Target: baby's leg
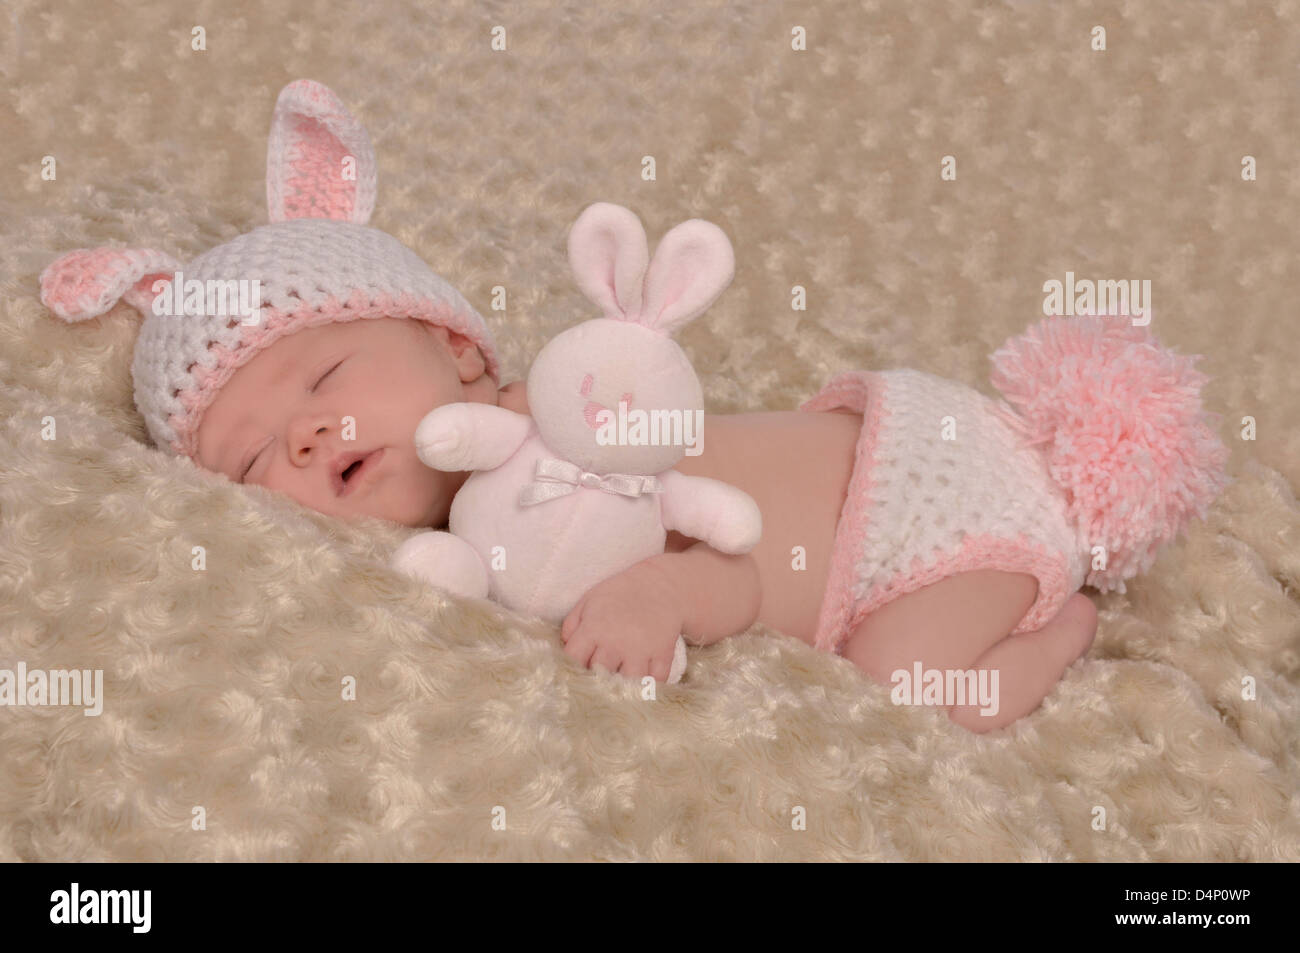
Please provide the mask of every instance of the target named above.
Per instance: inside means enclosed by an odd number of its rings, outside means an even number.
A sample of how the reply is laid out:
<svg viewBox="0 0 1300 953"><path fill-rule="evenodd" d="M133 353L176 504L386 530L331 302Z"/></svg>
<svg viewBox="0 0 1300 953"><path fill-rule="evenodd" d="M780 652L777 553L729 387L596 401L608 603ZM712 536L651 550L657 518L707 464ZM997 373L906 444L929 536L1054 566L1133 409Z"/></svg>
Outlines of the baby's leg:
<svg viewBox="0 0 1300 953"><path fill-rule="evenodd" d="M850 635L841 654L879 682L890 685L892 672L901 669L911 674L916 661L926 670L959 671L970 669L998 669L1000 708L995 716L981 715L979 706L953 706L949 716L957 724L976 732L999 728L1034 709L1071 662L1086 650L1095 629L1095 611L1086 597L1075 595L1051 623L1034 633L1008 637L1037 597L1037 581L1030 575L985 570L957 574L892 601L871 614Z"/></svg>
<svg viewBox="0 0 1300 953"><path fill-rule="evenodd" d="M841 654L879 682L889 684L892 672L901 669L910 671L917 660L927 669L967 669L990 648L1004 639L1023 617L1037 597L1038 581L1029 574L981 570L959 573L890 601L867 616L848 637Z"/></svg>
<svg viewBox="0 0 1300 953"><path fill-rule="evenodd" d="M1097 625L1097 611L1090 599L1076 591L1051 621L1038 630L1018 635L1009 635L977 660L973 668L999 671L999 710L994 715L982 715L977 705L952 706L948 714L954 723L976 733L998 729L1034 711L1071 664L1088 650L1095 636Z"/></svg>

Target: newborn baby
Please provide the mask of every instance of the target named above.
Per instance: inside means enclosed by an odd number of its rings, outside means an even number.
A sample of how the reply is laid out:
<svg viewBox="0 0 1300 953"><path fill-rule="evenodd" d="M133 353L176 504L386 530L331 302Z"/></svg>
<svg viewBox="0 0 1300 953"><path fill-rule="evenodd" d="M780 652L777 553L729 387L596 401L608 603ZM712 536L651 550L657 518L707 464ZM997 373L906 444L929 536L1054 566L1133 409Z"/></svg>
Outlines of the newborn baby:
<svg viewBox="0 0 1300 953"><path fill-rule="evenodd" d="M716 479L749 493L761 511L762 540L746 555L723 555L696 539L669 532L663 551L593 586L566 617L560 631L569 657L628 676L665 678L679 634L700 646L743 631L756 622L846 658L878 682L936 672L996 675L994 704L916 698L947 709L952 721L975 732L999 728L1032 711L1094 638L1097 612L1077 590L1084 581L1112 588L1149 565L1155 547L1218 492L1225 449L1200 421L1197 376L1134 329L1075 321L1031 341L1004 366L1000 390L1028 411L1025 420L963 386L909 370L839 374L797 411L707 416L702 454L681 459L679 473ZM374 155L364 130L325 86L301 79L282 90L272 120L267 164L270 223L211 249L184 265L160 250L111 248L70 251L41 274L42 301L68 322L91 318L123 299L145 314L132 365L136 403L156 447L238 482L260 485L333 517L375 517L412 527L442 528L467 474L430 469L416 456L414 431L431 409L453 402L481 402L528 414L523 383L501 388L494 342L486 322L461 295L393 236L367 226L376 192ZM621 258L598 270L622 303L637 300L636 276ZM1049 439L1054 409L1071 415L1052 462L1031 445ZM599 380L584 400L613 409L623 396ZM231 298L256 303L255 313L231 314ZM1069 514L1055 478L1072 483ZM939 436L951 419L957 439Z"/></svg>
<svg viewBox="0 0 1300 953"><path fill-rule="evenodd" d="M499 389L482 351L467 337L426 321L386 317L306 328L262 350L231 376L208 407L197 430L197 463L234 481L265 486L316 510L343 518L371 516L415 527L445 527L453 497L470 473L444 473L425 466L415 454L414 431L428 411L447 402L476 401L528 413L522 381ZM676 470L733 484L752 496L762 512L763 533L757 548L743 556L726 556L693 539L670 532L666 551L596 585L576 606L561 627L567 653L577 661L635 678L648 674L664 679L677 635L699 646L744 631L755 621L814 645L827 591L833 553L863 427L863 415L841 407L835 411L779 412L707 416L703 454L683 457ZM984 716L976 704L948 706L953 721L976 732L1000 727L1034 709L1070 663L1086 651L1096 630L1096 614L1088 598L1075 594L1048 623L1033 633L1009 635L1035 600L1039 586L1033 575L985 570L960 573L894 599L869 614L831 646L876 680L887 683L895 670L996 668L1000 671L997 714ZM354 425L355 440L344 440L344 420ZM791 553L806 553L806 564L796 569Z"/></svg>
<svg viewBox="0 0 1300 953"><path fill-rule="evenodd" d="M310 327L278 341L236 371L207 410L198 431L196 463L240 483L252 483L282 492L308 507L338 517L372 516L409 526L446 526L451 500L468 474L443 473L428 467L417 458L412 434L428 410L450 402L475 401L508 406L522 386L499 392L481 352L467 337L426 321L385 317ZM344 440L341 423L347 418L355 420L355 439Z"/></svg>

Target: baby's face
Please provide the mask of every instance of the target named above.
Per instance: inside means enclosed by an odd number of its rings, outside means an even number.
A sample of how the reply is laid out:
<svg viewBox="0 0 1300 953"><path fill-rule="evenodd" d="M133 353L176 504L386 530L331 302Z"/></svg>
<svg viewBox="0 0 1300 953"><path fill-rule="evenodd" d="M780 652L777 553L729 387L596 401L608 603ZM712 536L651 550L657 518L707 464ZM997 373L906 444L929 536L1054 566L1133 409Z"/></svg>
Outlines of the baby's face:
<svg viewBox="0 0 1300 953"><path fill-rule="evenodd" d="M429 411L445 403L464 401L496 402L496 384L484 371L483 355L469 340L421 320L382 318L328 324L290 334L261 351L234 373L205 414L199 426L197 464L238 482L253 483L284 493L307 507L338 517L372 516L410 526L445 526L452 498L469 474L437 472L419 461L414 445L415 428Z"/></svg>

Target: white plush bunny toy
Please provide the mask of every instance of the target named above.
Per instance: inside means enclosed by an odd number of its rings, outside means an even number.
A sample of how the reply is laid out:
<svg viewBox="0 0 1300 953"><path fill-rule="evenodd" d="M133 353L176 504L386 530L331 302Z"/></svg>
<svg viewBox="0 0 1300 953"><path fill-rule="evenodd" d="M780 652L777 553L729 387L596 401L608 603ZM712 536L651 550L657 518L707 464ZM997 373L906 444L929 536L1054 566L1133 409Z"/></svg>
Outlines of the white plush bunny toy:
<svg viewBox="0 0 1300 953"><path fill-rule="evenodd" d="M693 218L665 234L651 262L641 221L628 208L599 202L583 211L569 232L568 251L576 282L604 314L557 335L540 351L527 378L529 417L489 404L466 402L440 406L424 417L415 434L418 455L428 466L448 472L475 471L456 495L449 514L449 532L427 532L409 538L392 557L395 568L455 594L479 598L489 595L510 609L559 623L593 585L665 549L667 531L675 530L730 555L749 552L761 537L761 514L753 499L737 488L715 480L686 476L671 469L688 451L686 434L703 416L703 391L689 360L671 336L706 309L728 285L734 273L734 255L727 237L715 224ZM685 644L680 636L668 682L678 682L685 668ZM621 412L632 426L615 425Z"/></svg>

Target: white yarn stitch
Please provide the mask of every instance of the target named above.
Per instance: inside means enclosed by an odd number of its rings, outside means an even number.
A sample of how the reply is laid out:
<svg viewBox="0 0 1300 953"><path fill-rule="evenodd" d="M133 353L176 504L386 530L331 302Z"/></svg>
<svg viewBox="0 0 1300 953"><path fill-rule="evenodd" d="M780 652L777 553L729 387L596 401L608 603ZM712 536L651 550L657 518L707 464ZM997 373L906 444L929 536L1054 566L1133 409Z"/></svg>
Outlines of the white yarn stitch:
<svg viewBox="0 0 1300 953"><path fill-rule="evenodd" d="M432 271L417 255L387 233L365 226L324 219L296 219L259 227L206 252L181 269L184 280L260 280L261 307L296 313L304 307L318 308L331 298L343 303L359 291L369 303L383 296L403 296L444 305L454 313L447 326L470 337L483 350L492 374L497 371L494 343L486 322L455 288ZM179 395L197 390L196 368L214 368L217 358L209 346L215 343L234 350L255 327L240 325L240 316L146 314L132 362L136 402L158 447L171 450L179 438L168 418L186 413Z"/></svg>
<svg viewBox="0 0 1300 953"><path fill-rule="evenodd" d="M916 559L923 568L957 552L966 537L986 534L1008 541L1020 535L1066 557L1072 592L1084 583L1086 562L1074 528L1067 519L1064 493L1051 479L1040 450L1019 446L1016 435L994 412L993 400L959 383L910 369L877 372L875 376L885 384L882 396L885 408L873 450L867 523L852 590L858 600L901 573L911 573ZM954 417L956 440L943 440L943 419Z"/></svg>

